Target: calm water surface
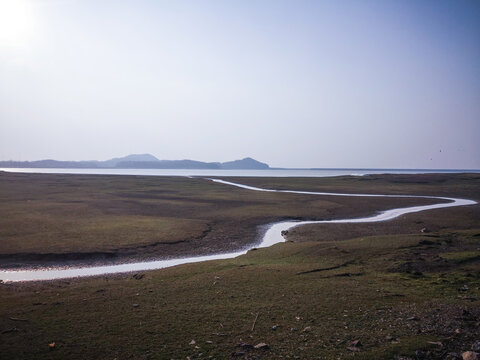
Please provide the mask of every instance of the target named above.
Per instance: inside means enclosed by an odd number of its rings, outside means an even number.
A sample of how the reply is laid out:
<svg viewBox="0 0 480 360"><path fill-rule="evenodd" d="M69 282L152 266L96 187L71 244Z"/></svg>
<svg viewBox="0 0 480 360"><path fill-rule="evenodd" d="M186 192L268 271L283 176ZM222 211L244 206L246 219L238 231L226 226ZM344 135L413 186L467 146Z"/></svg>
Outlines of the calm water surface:
<svg viewBox="0 0 480 360"><path fill-rule="evenodd" d="M299 169L280 169L258 170L225 170L203 169L86 169L42 168L0 168L0 171L30 173L74 174L122 175L168 176L190 176L241 177L325 177L349 175L360 176L371 174L381 174L385 173L392 174L408 174L431 173L452 173L471 172L480 173L480 170L450 170L398 169Z"/></svg>

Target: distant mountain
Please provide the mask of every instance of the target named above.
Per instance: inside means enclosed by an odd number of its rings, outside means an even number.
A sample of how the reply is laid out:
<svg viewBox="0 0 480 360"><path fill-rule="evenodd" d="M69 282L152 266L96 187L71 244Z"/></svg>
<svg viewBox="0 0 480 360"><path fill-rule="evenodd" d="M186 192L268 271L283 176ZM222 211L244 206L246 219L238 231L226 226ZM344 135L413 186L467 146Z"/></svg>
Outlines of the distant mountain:
<svg viewBox="0 0 480 360"><path fill-rule="evenodd" d="M97 162L105 167L117 167L118 164L126 162L151 162L160 161L156 157L150 154L132 154L124 157L109 159L111 160L101 161Z"/></svg>
<svg viewBox="0 0 480 360"><path fill-rule="evenodd" d="M62 168L96 168L100 167L97 161L60 161L49 159L48 160L30 161L0 161L0 168Z"/></svg>
<svg viewBox="0 0 480 360"><path fill-rule="evenodd" d="M154 169L220 169L220 163L210 163L191 160L159 160L155 161L146 161L142 162L134 161L125 161L119 162L116 166L116 168L131 168Z"/></svg>
<svg viewBox="0 0 480 360"><path fill-rule="evenodd" d="M228 162L225 162L221 164L221 169L231 170L234 169L269 169L269 165L258 161L249 157L248 157L241 160L237 160Z"/></svg>
<svg viewBox="0 0 480 360"><path fill-rule="evenodd" d="M246 169L250 170L261 169L269 169L269 165L258 161L248 157L240 160L231 161L222 163L218 162L204 162L185 159L186 160L161 160L150 154L134 154L123 157L103 161L60 161L48 159L49 160L29 161L0 161L0 167L7 168L114 168L137 169L212 169L235 170Z"/></svg>

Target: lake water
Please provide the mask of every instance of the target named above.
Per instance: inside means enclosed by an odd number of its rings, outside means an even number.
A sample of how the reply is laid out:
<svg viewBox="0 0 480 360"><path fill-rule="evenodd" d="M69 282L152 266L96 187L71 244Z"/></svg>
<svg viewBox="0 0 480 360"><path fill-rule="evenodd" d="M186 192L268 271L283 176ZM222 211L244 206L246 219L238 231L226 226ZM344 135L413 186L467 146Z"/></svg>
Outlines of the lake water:
<svg viewBox="0 0 480 360"><path fill-rule="evenodd" d="M238 177L325 177L349 175L360 176L371 174L410 174L433 173L456 173L469 172L480 173L480 170L452 170L444 169L440 170L418 169L280 169L258 170L225 170L203 169L85 169L43 168L0 168L0 171L12 172L31 173L68 174L87 174L110 175L134 175L157 176L179 176Z"/></svg>

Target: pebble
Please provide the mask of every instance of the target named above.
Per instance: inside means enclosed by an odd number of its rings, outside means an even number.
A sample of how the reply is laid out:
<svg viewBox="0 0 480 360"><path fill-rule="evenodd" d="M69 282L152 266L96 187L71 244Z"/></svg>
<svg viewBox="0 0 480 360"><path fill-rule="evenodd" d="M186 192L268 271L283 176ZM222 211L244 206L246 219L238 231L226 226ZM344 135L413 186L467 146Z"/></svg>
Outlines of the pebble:
<svg viewBox="0 0 480 360"><path fill-rule="evenodd" d="M360 340L355 340L351 342L351 345L355 347L360 347L362 346L362 342L361 344Z"/></svg>
<svg viewBox="0 0 480 360"><path fill-rule="evenodd" d="M350 346L346 348L348 349L346 350L349 350L353 352L359 352L360 350L358 347Z"/></svg>
<svg viewBox="0 0 480 360"><path fill-rule="evenodd" d="M467 351L462 353L462 360L478 360L478 354L475 352L471 351Z"/></svg>

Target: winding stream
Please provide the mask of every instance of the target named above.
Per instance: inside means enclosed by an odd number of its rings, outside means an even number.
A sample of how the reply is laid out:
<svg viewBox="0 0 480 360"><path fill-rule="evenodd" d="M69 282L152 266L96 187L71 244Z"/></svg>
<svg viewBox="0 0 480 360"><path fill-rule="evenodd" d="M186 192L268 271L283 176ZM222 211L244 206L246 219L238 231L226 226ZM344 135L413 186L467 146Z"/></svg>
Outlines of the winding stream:
<svg viewBox="0 0 480 360"><path fill-rule="evenodd" d="M265 233L260 244L255 245L256 248L267 247L286 241L280 233L296 226L311 224L338 223L357 223L378 222L390 220L406 214L435 209L476 204L475 200L441 197L406 195L353 194L333 193L305 191L283 190L265 189L217 179L207 179L220 184L238 187L244 189L255 191L290 193L298 194L332 196L375 197L408 198L427 198L448 201L436 204L393 209L384 211L372 216L360 218L313 221L284 221L272 224ZM204 261L234 258L247 253L248 248L237 252L163 260L131 263L115 265L84 267L56 268L28 270L0 270L0 280L7 282L30 281L50 280L130 272L153 270L184 264Z"/></svg>

